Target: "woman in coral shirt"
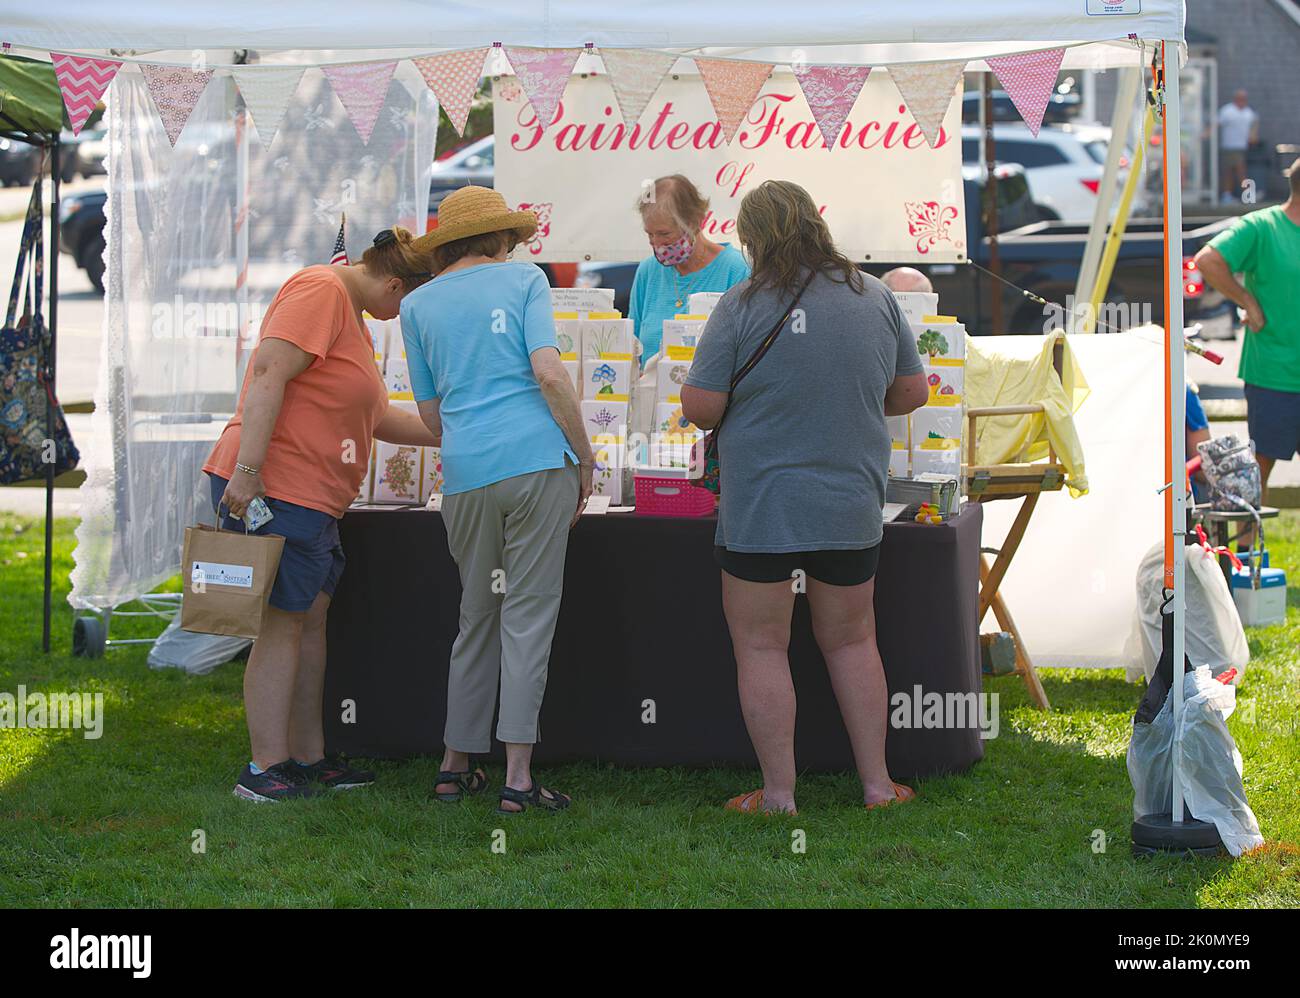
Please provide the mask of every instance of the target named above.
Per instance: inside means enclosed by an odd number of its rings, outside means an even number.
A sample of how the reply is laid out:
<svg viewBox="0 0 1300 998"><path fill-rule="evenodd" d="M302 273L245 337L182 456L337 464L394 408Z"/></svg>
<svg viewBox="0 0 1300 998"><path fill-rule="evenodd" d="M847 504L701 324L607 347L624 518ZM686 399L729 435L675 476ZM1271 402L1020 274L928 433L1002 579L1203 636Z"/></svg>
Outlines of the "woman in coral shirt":
<svg viewBox="0 0 1300 998"><path fill-rule="evenodd" d="M310 796L322 787L341 789L373 782L373 776L324 755L322 720L326 611L345 564L336 522L358 493L368 464L372 437L399 444L433 446L437 442L417 414L388 406L386 389L374 361L374 348L362 317L364 311L381 320L397 317L402 297L429 278L429 257L406 229L381 231L356 266L309 266L288 279L268 308L236 409L203 468L210 475L214 507L227 509L226 528L245 529L240 519L254 497L263 497L275 517L257 532L286 538L263 629L251 652L243 681L252 759L233 790L241 798L258 801Z"/></svg>

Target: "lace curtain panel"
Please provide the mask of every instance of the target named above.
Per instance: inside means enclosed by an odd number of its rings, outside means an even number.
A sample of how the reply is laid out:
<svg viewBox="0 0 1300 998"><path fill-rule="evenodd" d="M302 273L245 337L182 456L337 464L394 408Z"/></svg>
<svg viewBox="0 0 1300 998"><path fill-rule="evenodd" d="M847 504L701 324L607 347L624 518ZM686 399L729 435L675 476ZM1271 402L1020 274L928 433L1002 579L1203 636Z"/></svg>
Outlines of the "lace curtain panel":
<svg viewBox="0 0 1300 998"><path fill-rule="evenodd" d="M81 441L85 471L70 601L77 608L108 609L138 597L178 573L184 529L197 522L214 522L201 465L234 409L244 368L256 338L260 317L284 280L302 266L328 262L345 211L349 254L357 259L379 229L395 224L424 231L438 117L436 100L412 66L400 65L367 145L319 69L306 70L268 151L253 128L241 128L240 99L231 76L213 76L173 149L140 72L123 67L107 95L110 150L107 162L105 316L91 440Z"/></svg>

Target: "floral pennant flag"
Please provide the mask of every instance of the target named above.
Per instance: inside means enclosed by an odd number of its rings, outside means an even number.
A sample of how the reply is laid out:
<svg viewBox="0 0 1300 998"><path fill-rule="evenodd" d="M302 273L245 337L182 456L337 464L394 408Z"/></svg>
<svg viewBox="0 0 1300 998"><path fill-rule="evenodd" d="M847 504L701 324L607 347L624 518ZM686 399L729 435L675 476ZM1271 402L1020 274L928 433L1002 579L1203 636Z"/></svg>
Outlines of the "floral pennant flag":
<svg viewBox="0 0 1300 998"><path fill-rule="evenodd" d="M482 74L488 49L475 49L415 58L412 61L446 113L458 136L463 136L468 114Z"/></svg>
<svg viewBox="0 0 1300 998"><path fill-rule="evenodd" d="M284 117L288 103L297 89L304 72L304 67L286 66L252 68L246 67L233 68L232 73L264 148L268 151Z"/></svg>
<svg viewBox="0 0 1300 998"><path fill-rule="evenodd" d="M166 131L170 144L174 147L187 121L213 75L213 70L195 70L188 67L141 63L140 68Z"/></svg>
<svg viewBox="0 0 1300 998"><path fill-rule="evenodd" d="M605 66L625 123L629 128L637 122L665 76L676 61L677 56L649 51L626 49L602 49L600 54Z"/></svg>
<svg viewBox="0 0 1300 998"><path fill-rule="evenodd" d="M121 61L83 57L51 52L51 59L73 133L78 134L120 67Z"/></svg>
<svg viewBox="0 0 1300 998"><path fill-rule="evenodd" d="M723 132L724 140L730 143L744 117L751 107L772 70L772 64L698 58L695 60Z"/></svg>
<svg viewBox="0 0 1300 998"><path fill-rule="evenodd" d="M987 63L1014 104L1033 135L1038 136L1045 110L1056 84L1064 54L1063 47L1049 50L986 58Z"/></svg>
<svg viewBox="0 0 1300 998"><path fill-rule="evenodd" d="M537 117L539 126L544 130L552 123L569 77L582 50L574 49L552 48L523 49L506 47L506 55Z"/></svg>
<svg viewBox="0 0 1300 998"><path fill-rule="evenodd" d="M964 73L965 61L945 61L933 63L890 65L888 70L908 108L932 148L935 144L945 115Z"/></svg>
<svg viewBox="0 0 1300 998"><path fill-rule="evenodd" d="M377 63L353 63L321 67L348 114L364 144L368 144L380 112L385 102L389 86L397 65L396 61Z"/></svg>
<svg viewBox="0 0 1300 998"><path fill-rule="evenodd" d="M827 149L833 148L845 122L855 103L870 73L870 66L795 66L794 72L823 138Z"/></svg>

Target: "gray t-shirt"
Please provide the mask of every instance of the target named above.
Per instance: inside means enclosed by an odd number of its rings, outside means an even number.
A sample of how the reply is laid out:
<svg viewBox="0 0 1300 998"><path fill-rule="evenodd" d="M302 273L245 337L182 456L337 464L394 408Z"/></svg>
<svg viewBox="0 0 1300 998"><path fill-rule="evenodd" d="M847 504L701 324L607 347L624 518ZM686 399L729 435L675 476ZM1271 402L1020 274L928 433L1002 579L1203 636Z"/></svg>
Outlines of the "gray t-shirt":
<svg viewBox="0 0 1300 998"><path fill-rule="evenodd" d="M864 292L856 293L835 274L819 274L805 290L796 313L766 355L741 383L732 398L719 437L722 494L715 543L737 552L785 552L874 547L881 539L883 505L891 443L883 409L884 394L896 376L919 373L923 368L910 330L892 293L876 278L863 274ZM765 288L743 301L748 280L730 289L719 301L704 330L685 384L713 391L728 391L734 371L750 357L790 304L792 295Z"/></svg>

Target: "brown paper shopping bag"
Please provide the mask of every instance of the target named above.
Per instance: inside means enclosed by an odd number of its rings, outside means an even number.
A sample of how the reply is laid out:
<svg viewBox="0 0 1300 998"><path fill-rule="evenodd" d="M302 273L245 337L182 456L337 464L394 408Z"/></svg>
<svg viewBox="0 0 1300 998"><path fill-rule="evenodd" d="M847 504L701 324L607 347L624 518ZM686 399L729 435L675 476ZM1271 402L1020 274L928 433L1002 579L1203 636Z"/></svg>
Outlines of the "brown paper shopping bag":
<svg viewBox="0 0 1300 998"><path fill-rule="evenodd" d="M254 639L258 638L283 550L284 537L243 533L200 524L186 529L182 564L183 586L181 625L184 630Z"/></svg>

